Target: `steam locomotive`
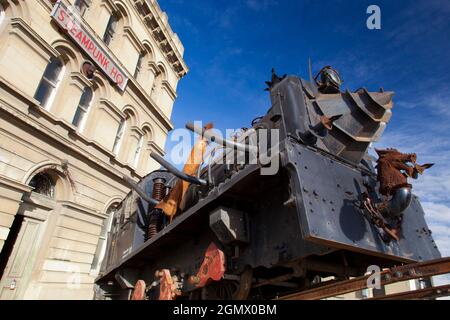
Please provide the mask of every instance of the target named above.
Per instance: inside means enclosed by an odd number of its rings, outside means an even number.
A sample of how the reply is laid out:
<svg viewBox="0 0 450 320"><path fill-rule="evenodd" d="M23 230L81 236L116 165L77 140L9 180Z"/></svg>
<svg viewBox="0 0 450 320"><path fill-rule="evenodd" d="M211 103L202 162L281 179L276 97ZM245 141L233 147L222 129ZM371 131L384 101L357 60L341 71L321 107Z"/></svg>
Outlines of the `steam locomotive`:
<svg viewBox="0 0 450 320"><path fill-rule="evenodd" d="M373 158L368 152L371 143L379 139L391 117L393 92L370 92L363 88L353 92L340 90L342 81L338 72L330 66L325 67L313 78L311 65L308 80L295 76L279 76L272 70L272 80L267 83L272 105L265 115L254 120L250 128L243 129L240 135L231 139L212 134L209 129L188 124L187 128L197 133L200 137L191 155L204 156L207 143L211 150L208 163L190 161L181 171L156 153L151 156L161 164L161 169L151 173L138 183L124 177L131 190L115 214L100 275L96 280L96 299L269 299L305 290L318 285L321 279L329 277L339 280L364 274L370 265L377 265L381 268L412 262L439 258L440 254L424 218L424 211L406 178L416 178L432 165L418 165L415 154L404 154L395 149L377 150L379 157L375 168ZM245 160L238 163L223 160L240 156ZM261 146L261 140L274 141L266 149ZM274 172L265 173L274 163L278 164ZM253 152L256 161L248 160Z"/></svg>

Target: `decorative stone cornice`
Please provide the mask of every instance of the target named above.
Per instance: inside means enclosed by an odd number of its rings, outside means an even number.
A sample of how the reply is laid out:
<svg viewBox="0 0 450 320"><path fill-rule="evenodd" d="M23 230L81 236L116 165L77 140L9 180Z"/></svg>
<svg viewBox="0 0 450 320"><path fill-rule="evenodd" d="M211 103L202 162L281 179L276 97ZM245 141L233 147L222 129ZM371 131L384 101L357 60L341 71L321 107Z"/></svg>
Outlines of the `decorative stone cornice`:
<svg viewBox="0 0 450 320"><path fill-rule="evenodd" d="M104 214L103 214L99 211L77 203L70 201L61 201L60 203L63 207L78 211L99 218L104 218ZM60 214L68 216L66 212L62 212L63 213Z"/></svg>
<svg viewBox="0 0 450 320"><path fill-rule="evenodd" d="M70 77L72 81L71 82L71 83L76 85L82 90L86 87L90 87L92 86L92 82L82 74L79 72L71 72Z"/></svg>
<svg viewBox="0 0 450 320"><path fill-rule="evenodd" d="M145 50L145 48L144 47L135 33L129 26L125 26L124 29L124 36L128 38L134 46L135 48L138 52L144 52Z"/></svg>
<svg viewBox="0 0 450 320"><path fill-rule="evenodd" d="M149 31L157 43L172 68L178 76L180 78L187 74L189 70L183 58L184 49L177 35L172 30L168 22L167 14L161 10L156 0L131 0L134 2L134 6Z"/></svg>
<svg viewBox="0 0 450 320"><path fill-rule="evenodd" d="M130 132L134 137L139 138L139 137L144 136L144 132L138 127L137 126L133 126L130 128Z"/></svg>
<svg viewBox="0 0 450 320"><path fill-rule="evenodd" d="M5 185L9 187L17 190L23 192L30 192L34 189L33 188L27 185L21 183L6 176L0 174L0 185Z"/></svg>
<svg viewBox="0 0 450 320"><path fill-rule="evenodd" d="M17 17L11 19L11 33L16 35L24 41L43 57L47 60L49 56L55 57L59 55L58 51L50 46L47 42L43 40L41 36L32 29L23 19ZM30 41L30 39L34 39L37 41Z"/></svg>
<svg viewBox="0 0 450 320"><path fill-rule="evenodd" d="M116 6L112 0L102 0L101 5L102 6L104 6L109 12L111 14L119 11L118 7Z"/></svg>
<svg viewBox="0 0 450 320"><path fill-rule="evenodd" d="M99 99L99 101L100 104L108 108L105 108L103 107L108 113L114 116L111 112L112 110L115 114L115 117L121 119L119 120L125 119L125 115L115 104L108 100L104 98Z"/></svg>
<svg viewBox="0 0 450 320"><path fill-rule="evenodd" d="M165 80L162 82L162 86L168 93L172 100L175 100L177 97L177 95L175 91L169 83L169 82Z"/></svg>
<svg viewBox="0 0 450 320"><path fill-rule="evenodd" d="M157 105L150 96L149 96L138 82L138 81L131 77L128 82L130 89L134 87L137 90L131 90L129 91L135 93L138 98L142 101L147 109L149 109L149 114L153 119L154 117L157 119L157 123L161 123L163 129L169 131L174 128L169 118L167 118L161 109Z"/></svg>
<svg viewBox="0 0 450 320"><path fill-rule="evenodd" d="M34 206L39 207L48 211L53 210L56 206L56 201L53 199L46 196L34 193L26 193L23 198L23 202L30 204ZM44 220L46 219L41 219Z"/></svg>
<svg viewBox="0 0 450 320"><path fill-rule="evenodd" d="M164 150L160 148L157 144L152 141L149 141L147 144L148 148L153 151L157 152L160 156L164 156L165 154Z"/></svg>

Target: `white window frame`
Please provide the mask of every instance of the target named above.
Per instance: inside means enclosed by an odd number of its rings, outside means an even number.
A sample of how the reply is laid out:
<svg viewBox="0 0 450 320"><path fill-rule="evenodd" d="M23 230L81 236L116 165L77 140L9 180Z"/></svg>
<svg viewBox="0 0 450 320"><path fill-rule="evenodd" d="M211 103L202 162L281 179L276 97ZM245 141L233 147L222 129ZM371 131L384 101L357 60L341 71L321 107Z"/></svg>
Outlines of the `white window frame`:
<svg viewBox="0 0 450 320"><path fill-rule="evenodd" d="M123 119L120 124L117 132L116 135L113 146L113 154L115 154L117 156L120 150L124 135L126 127L126 119Z"/></svg>
<svg viewBox="0 0 450 320"><path fill-rule="evenodd" d="M59 57L55 59L59 59L62 64L61 70L60 71L55 81L55 82L45 77L45 70L40 82L39 81L38 90L41 85L43 81L44 82L51 87L51 91L49 96L47 100L43 105L41 102L41 107L42 107L49 112L53 103L57 92L62 81L63 75L64 77L66 67L64 63ZM47 65L46 69L49 66Z"/></svg>
<svg viewBox="0 0 450 320"><path fill-rule="evenodd" d="M66 67L64 63L58 76L55 84L53 88L50 96L45 106L45 108L48 112L50 110L56 96L56 93L58 90L62 81L62 79L64 75ZM42 78L46 80L48 80L44 78L44 77Z"/></svg>
<svg viewBox="0 0 450 320"><path fill-rule="evenodd" d="M90 275L97 275L99 272L106 254L107 245L108 241L108 237L110 233L112 228L112 224L114 220L114 217L117 213L118 205L110 211L109 208L115 205L113 204L108 208L107 213L109 213L108 217L106 217L104 222L107 227L103 230L106 232L99 234L99 240L97 244L98 248L96 248L95 255L99 254L97 257L97 262L95 266L91 266Z"/></svg>
<svg viewBox="0 0 450 320"><path fill-rule="evenodd" d="M139 163L140 155L142 150L144 137L145 136L141 135L138 141L138 142L135 153L133 161L133 167L137 168Z"/></svg>
<svg viewBox="0 0 450 320"><path fill-rule="evenodd" d="M2 5L0 3L0 25L2 24L5 18L5 11Z"/></svg>

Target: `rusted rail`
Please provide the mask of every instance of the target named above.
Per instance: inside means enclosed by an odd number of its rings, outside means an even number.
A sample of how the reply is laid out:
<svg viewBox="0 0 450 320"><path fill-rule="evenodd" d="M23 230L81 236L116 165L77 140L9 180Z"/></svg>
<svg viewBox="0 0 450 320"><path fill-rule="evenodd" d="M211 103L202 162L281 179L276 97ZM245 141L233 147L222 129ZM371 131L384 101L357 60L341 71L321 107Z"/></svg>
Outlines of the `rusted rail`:
<svg viewBox="0 0 450 320"><path fill-rule="evenodd" d="M385 270L380 273L380 281L381 285L385 285L397 282L421 278L428 277L450 273L450 257L423 262L404 265ZM366 275L360 277L326 285L305 291L278 298L281 300L318 300L332 297L365 289L368 287L367 281L371 275Z"/></svg>
<svg viewBox="0 0 450 320"><path fill-rule="evenodd" d="M406 300L429 299L433 299L450 295L450 285L442 285L444 286L432 287L426 288L412 291L404 292L377 297L366 299L369 300Z"/></svg>

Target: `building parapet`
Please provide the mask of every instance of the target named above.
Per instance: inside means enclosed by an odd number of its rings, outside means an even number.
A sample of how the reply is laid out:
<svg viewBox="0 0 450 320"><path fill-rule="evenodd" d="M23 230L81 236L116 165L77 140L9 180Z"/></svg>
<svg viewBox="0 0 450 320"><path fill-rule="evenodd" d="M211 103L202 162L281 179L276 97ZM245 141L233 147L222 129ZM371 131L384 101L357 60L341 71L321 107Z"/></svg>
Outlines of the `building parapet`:
<svg viewBox="0 0 450 320"><path fill-rule="evenodd" d="M133 0L134 4L145 24L148 28L173 69L181 79L189 70L183 58L184 48L177 34L173 32L168 22L168 16L160 7L156 0Z"/></svg>

